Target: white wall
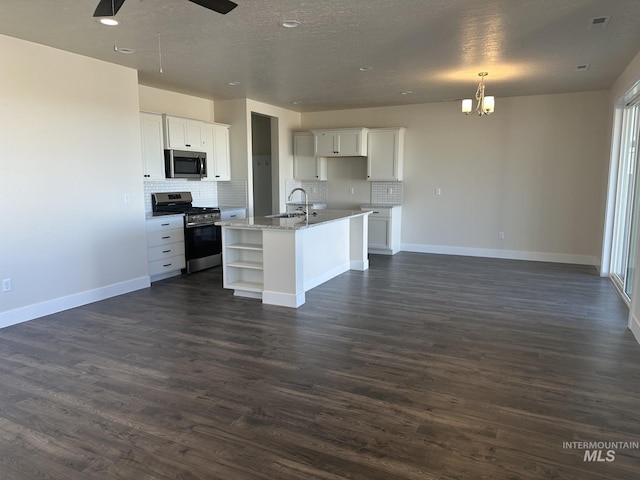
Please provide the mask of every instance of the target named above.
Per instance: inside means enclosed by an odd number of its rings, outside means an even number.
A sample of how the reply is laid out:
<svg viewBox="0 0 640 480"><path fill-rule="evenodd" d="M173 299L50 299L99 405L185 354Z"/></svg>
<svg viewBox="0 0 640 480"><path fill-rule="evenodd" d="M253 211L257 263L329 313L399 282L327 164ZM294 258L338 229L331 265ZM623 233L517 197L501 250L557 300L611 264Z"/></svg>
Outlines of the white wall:
<svg viewBox="0 0 640 480"><path fill-rule="evenodd" d="M139 85L140 109L142 111L170 114L183 117L196 119L208 122L213 122L215 117L214 101L212 100L141 85Z"/></svg>
<svg viewBox="0 0 640 480"><path fill-rule="evenodd" d="M0 78L0 190L4 201L0 213L0 278L12 278L13 291L0 294L0 326L8 325L148 285L145 227L138 105L137 71L0 35L0 54L4 74ZM130 204L125 204L124 195L130 196Z"/></svg>
<svg viewBox="0 0 640 480"><path fill-rule="evenodd" d="M285 211L285 180L293 177L293 147L292 132L299 129L300 123L300 114L296 112L249 99L236 99L216 102L216 121L231 124L230 138L231 152L231 168L232 180L246 180L248 184L248 214L253 215L253 180L251 150L252 152L251 125L251 114L256 113L267 116L272 117L272 159L274 171L274 179L276 183L273 188L274 204L279 204L280 211Z"/></svg>
<svg viewBox="0 0 640 480"><path fill-rule="evenodd" d="M403 248L408 250L593 264L599 264L602 237L610 123L610 109L607 92L582 93L506 98L497 98L496 114L483 118L461 115L459 102L454 102L310 113L302 114L302 129L363 126L368 127L407 126L405 146L402 239ZM442 196L435 196L435 188L441 188ZM499 240L498 233L505 232L505 240Z"/></svg>

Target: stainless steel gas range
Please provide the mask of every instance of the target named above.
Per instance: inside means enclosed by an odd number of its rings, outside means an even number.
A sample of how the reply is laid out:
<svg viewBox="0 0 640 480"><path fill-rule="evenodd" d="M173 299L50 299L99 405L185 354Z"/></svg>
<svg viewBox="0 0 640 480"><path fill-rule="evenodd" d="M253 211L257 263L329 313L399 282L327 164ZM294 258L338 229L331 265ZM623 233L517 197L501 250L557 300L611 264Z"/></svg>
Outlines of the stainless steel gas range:
<svg viewBox="0 0 640 480"><path fill-rule="evenodd" d="M220 226L215 226L215 222L220 220L220 209L213 207L196 207L192 206L193 199L190 192L163 192L152 194L152 210L154 216L176 214L184 214L185 255L186 259L186 274L221 265L221 253L222 249L221 230Z"/></svg>

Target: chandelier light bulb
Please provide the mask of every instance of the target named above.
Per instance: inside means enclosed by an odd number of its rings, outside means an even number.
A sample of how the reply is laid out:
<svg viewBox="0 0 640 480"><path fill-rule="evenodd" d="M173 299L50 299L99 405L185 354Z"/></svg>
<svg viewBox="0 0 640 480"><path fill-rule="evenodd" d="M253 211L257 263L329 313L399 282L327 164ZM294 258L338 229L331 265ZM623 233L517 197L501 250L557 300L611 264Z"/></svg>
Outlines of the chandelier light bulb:
<svg viewBox="0 0 640 480"><path fill-rule="evenodd" d="M477 102L475 110L473 107L473 99L466 99L462 100L462 113L469 114L476 113L480 116L488 115L494 112L495 108L495 96L485 96L485 92L484 77L489 74L486 72L481 72L477 74L482 78L476 90L475 98Z"/></svg>

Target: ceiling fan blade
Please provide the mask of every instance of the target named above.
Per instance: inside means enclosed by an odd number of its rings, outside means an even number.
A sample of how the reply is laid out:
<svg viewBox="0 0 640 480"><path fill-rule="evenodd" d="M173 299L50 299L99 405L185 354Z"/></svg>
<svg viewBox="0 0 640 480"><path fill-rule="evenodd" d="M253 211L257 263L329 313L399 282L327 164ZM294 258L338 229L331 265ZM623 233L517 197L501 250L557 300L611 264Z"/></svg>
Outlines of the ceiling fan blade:
<svg viewBox="0 0 640 480"><path fill-rule="evenodd" d="M122 6L125 0L100 0L100 1L92 17L107 17L114 16Z"/></svg>
<svg viewBox="0 0 640 480"><path fill-rule="evenodd" d="M204 7L222 14L227 14L237 6L237 4L229 0L189 0L192 2Z"/></svg>

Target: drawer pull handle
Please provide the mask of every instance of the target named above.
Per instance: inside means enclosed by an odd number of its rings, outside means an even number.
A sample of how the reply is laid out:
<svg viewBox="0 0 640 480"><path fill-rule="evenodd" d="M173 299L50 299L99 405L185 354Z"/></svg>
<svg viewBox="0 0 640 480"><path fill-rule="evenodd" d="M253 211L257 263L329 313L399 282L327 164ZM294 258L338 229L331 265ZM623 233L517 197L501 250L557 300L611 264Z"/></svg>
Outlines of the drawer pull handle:
<svg viewBox="0 0 640 480"><path fill-rule="evenodd" d="M236 215L230 215L230 218L234 218L238 216Z"/></svg>
<svg viewBox="0 0 640 480"><path fill-rule="evenodd" d="M373 211L372 213L377 214L381 213L378 211Z"/></svg>
<svg viewBox="0 0 640 480"><path fill-rule="evenodd" d="M167 264L164 264L163 267L168 267L172 265L171 263Z"/></svg>
<svg viewBox="0 0 640 480"><path fill-rule="evenodd" d="M169 239L172 237L170 236L166 236L162 237L162 239Z"/></svg>
<svg viewBox="0 0 640 480"><path fill-rule="evenodd" d="M170 250L166 250L161 253L169 253L172 251Z"/></svg>
<svg viewBox="0 0 640 480"><path fill-rule="evenodd" d="M171 224L169 223L165 223L161 224L161 226L168 226Z"/></svg>

